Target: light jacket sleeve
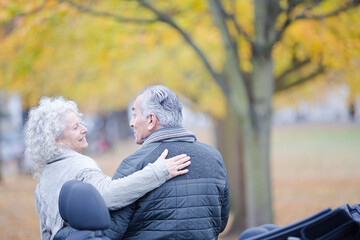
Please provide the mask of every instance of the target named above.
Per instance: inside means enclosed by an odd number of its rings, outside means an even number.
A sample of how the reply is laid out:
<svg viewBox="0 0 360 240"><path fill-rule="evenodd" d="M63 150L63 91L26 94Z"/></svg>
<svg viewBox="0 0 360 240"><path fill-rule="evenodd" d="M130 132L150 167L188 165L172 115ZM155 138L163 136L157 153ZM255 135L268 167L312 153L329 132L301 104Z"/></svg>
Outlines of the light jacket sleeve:
<svg viewBox="0 0 360 240"><path fill-rule="evenodd" d="M77 179L92 184L98 190L104 199L107 206L110 210L115 210L126 206L134 202L148 192L158 187L170 179L170 175L165 165L162 161L158 160L153 163L149 164L141 170L134 173L126 177L113 180L98 169L85 169L77 175Z"/></svg>

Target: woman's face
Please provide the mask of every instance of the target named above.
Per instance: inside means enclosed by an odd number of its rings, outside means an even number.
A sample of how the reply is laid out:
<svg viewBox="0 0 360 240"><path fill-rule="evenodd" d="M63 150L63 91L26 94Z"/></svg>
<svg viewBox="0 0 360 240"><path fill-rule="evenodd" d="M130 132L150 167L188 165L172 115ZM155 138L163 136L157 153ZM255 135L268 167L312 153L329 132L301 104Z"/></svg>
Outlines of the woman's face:
<svg viewBox="0 0 360 240"><path fill-rule="evenodd" d="M63 144L67 147L77 152L80 152L87 148L88 144L86 140L85 134L87 133L87 128L81 124L80 120L77 115L73 112L71 111L67 111L69 112L66 112L62 119L66 126L62 138L57 140L59 142Z"/></svg>

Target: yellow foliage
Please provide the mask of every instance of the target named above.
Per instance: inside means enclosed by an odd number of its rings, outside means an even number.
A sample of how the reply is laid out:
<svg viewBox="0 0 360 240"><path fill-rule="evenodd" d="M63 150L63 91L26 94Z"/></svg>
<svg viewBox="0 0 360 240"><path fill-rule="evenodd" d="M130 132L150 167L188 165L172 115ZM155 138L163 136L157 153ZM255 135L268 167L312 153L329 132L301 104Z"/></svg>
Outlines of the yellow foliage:
<svg viewBox="0 0 360 240"><path fill-rule="evenodd" d="M299 62L309 57L314 63L318 62L331 71L300 87L283 92L275 96L275 107L295 104L300 98L313 99L323 93L320 89L324 89L329 82L334 81L334 74L339 77L335 77L337 82L342 81L348 84L350 87L351 100L359 94L357 62L360 60L360 19L359 8L355 8L337 16L326 18L319 20L302 20L291 25L286 31L281 42L274 47L273 55L276 63L275 68L275 75L279 75L286 69L291 68L295 57ZM345 4L338 1L331 0L324 2L314 9L314 14L320 15L331 11L336 7ZM306 73L305 69L295 73L300 75ZM297 11L301 12L300 7ZM291 77L287 80L291 81Z"/></svg>
<svg viewBox="0 0 360 240"><path fill-rule="evenodd" d="M0 87L10 91L19 91L24 97L25 105L35 104L42 95L62 95L75 100L84 108L91 111L125 108L139 90L151 84L163 84L169 86L185 98L192 100L192 104L195 109L205 111L218 118L225 115L225 97L193 50L185 41L178 32L164 23L141 24L117 22L108 17L98 17L80 12L65 2L47 1L44 9L37 13L17 20L15 29L11 34L0 40ZM274 71L277 76L297 62L309 58L314 62L321 62L324 66L343 73L343 80L358 89L357 78L360 49L360 18L359 9L334 17L319 20L302 20L290 25L272 52L275 64ZM190 0L176 1L158 0L155 5L159 10L167 12L181 28L185 30L204 53L215 70L221 74L225 58L219 31L213 20L206 1ZM140 6L137 1L75 1L87 5L92 9L118 15L125 18L139 19L151 19L155 17L152 12ZM241 27L250 37L254 37L254 8L252 0L224 1L225 9L234 12ZM0 23L5 22L21 12L30 11L42 4L42 0L27 1L23 0L2 1L4 8L0 10ZM251 62L253 53L249 42L241 36L237 37L241 70L249 73L253 70ZM328 12L343 3L333 0L328 0L314 9L315 14ZM320 78L297 93L289 92L283 95L293 99L302 94L311 96L311 86L316 86L317 82L327 82ZM282 14L275 25L279 28L286 18ZM297 72L299 75L308 73L315 65ZM236 35L235 26L228 20L232 35ZM288 1L280 0L282 8L287 8ZM304 5L296 8L296 13L302 14ZM293 80L294 75L288 79Z"/></svg>

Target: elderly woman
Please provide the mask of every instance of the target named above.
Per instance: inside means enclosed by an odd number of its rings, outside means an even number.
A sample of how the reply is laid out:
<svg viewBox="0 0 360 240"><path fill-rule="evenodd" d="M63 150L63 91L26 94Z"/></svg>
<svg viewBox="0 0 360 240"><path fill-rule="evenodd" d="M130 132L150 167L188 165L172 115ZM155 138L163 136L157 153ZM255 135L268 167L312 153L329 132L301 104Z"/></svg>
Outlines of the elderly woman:
<svg viewBox="0 0 360 240"><path fill-rule="evenodd" d="M30 110L28 119L25 126L25 141L26 147L25 156L34 162L34 176L40 177L35 192L36 207L40 218L41 239L53 239L55 235L64 225L58 209L58 199L60 190L63 184L70 180L80 180L92 184L100 193L109 209L118 209L130 204L148 192L156 188L171 178L189 172L185 168L190 164L189 157L184 154L166 160L167 150L163 152L156 162L148 165L143 169L125 178L114 180L104 174L93 159L80 154L88 145L86 138L87 128L81 124L82 115L79 111L76 103L60 97L52 98L43 97L40 101L38 106Z"/></svg>

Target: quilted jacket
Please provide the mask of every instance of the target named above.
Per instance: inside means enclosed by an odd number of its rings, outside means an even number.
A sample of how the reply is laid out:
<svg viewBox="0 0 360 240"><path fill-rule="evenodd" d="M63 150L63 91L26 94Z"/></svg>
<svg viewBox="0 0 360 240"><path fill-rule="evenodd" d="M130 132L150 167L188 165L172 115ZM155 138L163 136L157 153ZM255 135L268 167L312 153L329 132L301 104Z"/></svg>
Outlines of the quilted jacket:
<svg viewBox="0 0 360 240"><path fill-rule="evenodd" d="M112 239L217 239L220 232L222 232L227 224L229 213L229 188L226 170L220 153L214 148L198 141L190 142L182 142L180 138L177 142L155 142L142 147L137 151L122 161L113 178L118 178L127 176L136 171L141 169L149 163L155 161L165 148L169 150L168 158L180 154L185 153L191 157L191 165L188 167L189 171L187 174L173 178L158 188L147 194L133 204L120 210L111 212L112 224L111 228L105 231L105 235Z"/></svg>

